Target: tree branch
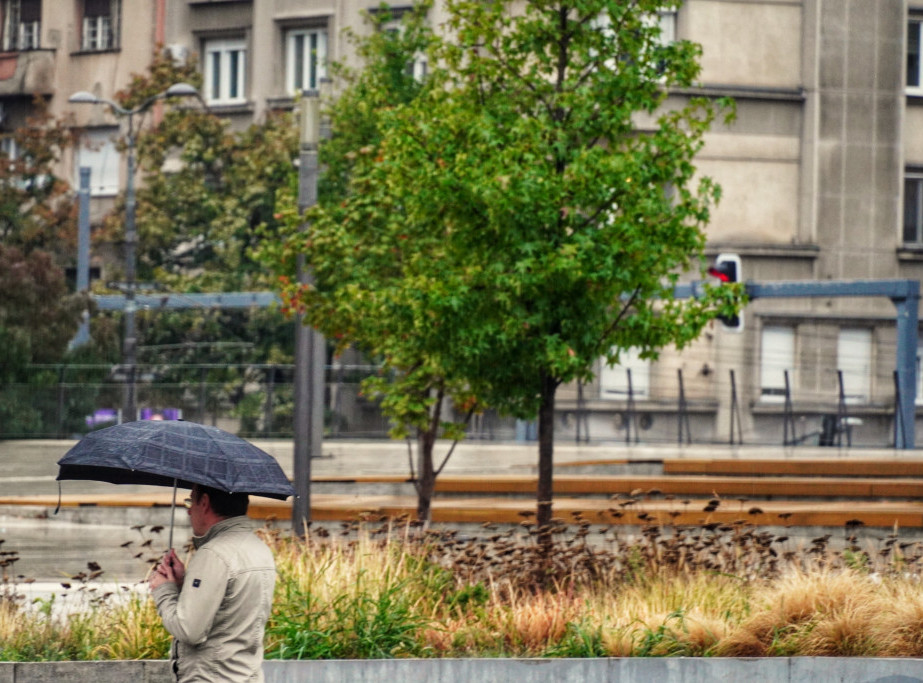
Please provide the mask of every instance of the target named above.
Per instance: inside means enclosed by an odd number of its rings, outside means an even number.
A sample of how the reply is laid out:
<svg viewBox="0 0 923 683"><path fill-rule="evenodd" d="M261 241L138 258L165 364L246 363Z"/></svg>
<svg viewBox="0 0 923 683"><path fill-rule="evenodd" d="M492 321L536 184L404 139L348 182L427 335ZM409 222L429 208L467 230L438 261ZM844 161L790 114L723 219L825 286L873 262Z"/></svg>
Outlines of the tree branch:
<svg viewBox="0 0 923 683"><path fill-rule="evenodd" d="M420 495L420 483L417 479L413 463L412 442L409 436L406 439L408 450L408 459L411 481L418 496Z"/></svg>
<svg viewBox="0 0 923 683"><path fill-rule="evenodd" d="M435 475L438 477L447 463L453 453L455 448L459 442L459 439L455 439L449 449L446 455L438 467L435 471ZM465 417L464 423L467 427L474 413L477 404L475 404L467 413Z"/></svg>
<svg viewBox="0 0 923 683"><path fill-rule="evenodd" d="M640 285L633 292L627 301L622 307L619 313L615 318L610 325L608 325L601 335L597 343L598 350L602 345L603 341L618 325L620 323L639 296L640 290Z"/></svg>

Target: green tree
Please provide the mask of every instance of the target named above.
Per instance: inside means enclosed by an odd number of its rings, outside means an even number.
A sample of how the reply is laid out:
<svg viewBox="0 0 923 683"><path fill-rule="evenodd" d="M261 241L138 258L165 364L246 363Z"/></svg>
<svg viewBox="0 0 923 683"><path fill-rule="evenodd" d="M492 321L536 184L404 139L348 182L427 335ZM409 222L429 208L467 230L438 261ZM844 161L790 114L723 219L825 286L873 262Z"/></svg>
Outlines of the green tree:
<svg viewBox="0 0 923 683"><path fill-rule="evenodd" d="M138 260L138 279L150 279L179 291L240 291L267 287L267 274L251 253L258 242L260 227L270 234L275 231L276 195L279 189L292 181L298 141L290 113L269 113L264 120L239 131L202 104L185 97L159 110L158 120L142 129L136 142L140 182L137 194ZM134 106L180 81L200 86L201 78L192 62L177 64L165 53L156 53L146 75L134 75L129 86L115 97L125 107ZM106 222L111 235L121 234L125 213L119 205Z"/></svg>
<svg viewBox="0 0 923 683"><path fill-rule="evenodd" d="M298 135L289 113L273 114L239 132L201 103L185 98L152 109L140 126L137 142L138 179L137 200L137 274L139 281L152 282L172 294L264 290L269 287L269 275L253 255L261 230L270 236L276 232L276 194L293 179ZM293 324L278 310L194 310L138 312L139 362L151 366L158 382L182 387L191 407L199 406L199 384L221 385L231 404L221 406L238 412L250 432L255 427L250 405L262 406L262 401L245 400L245 387L264 379L265 372L255 365L291 363ZM164 53L157 52L145 74L135 74L127 88L114 97L123 107L134 107L179 81L201 86L201 77L193 62L177 63ZM117 240L124 230L124 204L120 199L97 238ZM264 431L291 433L291 425L264 425ZM177 404L176 392L158 398L169 406ZM208 366L204 376L187 368L195 365ZM290 400L280 392L274 399L280 403ZM281 405L277 408L283 415L289 406Z"/></svg>
<svg viewBox="0 0 923 683"><path fill-rule="evenodd" d="M0 345L4 349L0 366L0 385L5 387L0 394L0 420L5 434L38 435L48 432L47 416L54 397L47 389L57 381L56 373L49 369L38 372L30 370L30 365L53 365L65 359L68 341L74 336L80 316L79 297L68 293L63 271L44 250L34 250L27 255L17 247L0 244Z"/></svg>
<svg viewBox="0 0 923 683"><path fill-rule="evenodd" d="M330 69L341 91L328 107L331 136L321 147L320 158L324 171L318 186L323 211L319 222L303 233L303 219L297 211L294 197L289 193L284 215L290 231L287 242L264 244L263 259L283 276L283 283L298 288L293 277L295 255L306 249L321 281L329 282L332 270L339 270L338 285L311 298L307 307L289 289L289 308L335 342L338 353L351 346L380 364L380 373L363 381L362 393L378 400L383 413L392 421L391 436L417 442L416 468L411 447L407 453L418 500L417 517L429 521L436 481L478 404L466 381L448 377L438 358L416 343L416 321L393 303L413 292L392 255L397 246L379 243L381 223L388 213L385 205L365 211L355 209L365 188L363 178L373 169L391 110L414 101L428 86L414 75L413 61L424 58L434 39L426 23L427 2L403 14L397 29L386 6L367 16L372 31L366 36L350 35L363 66L356 70L337 63ZM436 463L435 447L439 437L453 441L440 465Z"/></svg>
<svg viewBox="0 0 923 683"><path fill-rule="evenodd" d="M85 301L69 292L63 269L74 262L76 251L76 205L68 183L55 175L61 156L73 143L73 135L65 121L49 116L44 99L38 98L25 124L12 132L12 143L0 164L0 345L4 350L0 364L0 423L5 434L24 436L50 434L61 428L69 430L75 425L53 419L59 408L52 388L60 377L50 366L67 363L71 359L66 346L75 333Z"/></svg>
<svg viewBox="0 0 923 683"><path fill-rule="evenodd" d="M8 246L15 246L25 255L39 249L53 255L55 267L63 267L72 263L76 252L76 208L69 183L53 174L63 152L73 145L73 134L66 122L49 116L44 98L37 98L25 125L18 128L12 133L13 155L4 154L0 169L0 242Z"/></svg>
<svg viewBox="0 0 923 683"><path fill-rule="evenodd" d="M671 89L694 87L701 48L687 41L661 42L657 14L677 4L667 0L534 1L525 5L449 0L446 36L432 42L427 86L407 104L382 112L381 144L357 150L347 199L311 212L311 237L301 245L316 275L316 286L289 291L314 321L340 319L343 339L374 339L394 369L409 373L421 359L448 381L464 384L477 399L516 417L539 419L538 524L546 527L551 515L555 391L562 383L589 379L600 355L616 364L621 350L636 347L649 359L668 344L679 348L697 337L709 319L739 307L741 288L712 288L699 300L675 300L672 289L683 271L700 268L709 213L721 191L710 179L697 176L693 159L721 107L731 104L681 96L668 99Z"/></svg>

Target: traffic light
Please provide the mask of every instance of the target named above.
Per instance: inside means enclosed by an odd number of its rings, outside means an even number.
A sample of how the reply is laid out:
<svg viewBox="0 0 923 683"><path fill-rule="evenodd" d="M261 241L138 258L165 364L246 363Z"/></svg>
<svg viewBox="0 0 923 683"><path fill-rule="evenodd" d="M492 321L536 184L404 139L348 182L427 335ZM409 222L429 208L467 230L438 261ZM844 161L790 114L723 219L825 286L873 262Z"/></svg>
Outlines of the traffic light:
<svg viewBox="0 0 923 683"><path fill-rule="evenodd" d="M708 268L708 274L717 278L723 284L732 284L742 281L741 258L736 254L722 253L717 256L714 265ZM717 316L726 330L737 332L741 332L744 326L743 315L740 313L732 316Z"/></svg>

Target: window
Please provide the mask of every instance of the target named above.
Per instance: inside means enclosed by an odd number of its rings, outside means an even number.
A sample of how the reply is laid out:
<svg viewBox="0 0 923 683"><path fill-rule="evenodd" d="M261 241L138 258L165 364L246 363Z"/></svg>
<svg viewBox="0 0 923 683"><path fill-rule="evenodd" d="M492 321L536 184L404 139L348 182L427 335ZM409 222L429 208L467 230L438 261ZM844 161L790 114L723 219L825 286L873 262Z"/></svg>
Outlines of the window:
<svg viewBox="0 0 923 683"><path fill-rule="evenodd" d="M84 5L82 29L82 49L86 51L93 51L110 50L117 46L118 0L84 0Z"/></svg>
<svg viewBox="0 0 923 683"><path fill-rule="evenodd" d="M407 64L405 69L405 73L411 76L418 82L422 82L426 76L427 72L427 62L425 53L421 52L417 52ZM381 30L393 36L398 37L404 35L405 25L402 20L404 13L396 9L392 9L392 20L385 22L381 25Z"/></svg>
<svg viewBox="0 0 923 683"><path fill-rule="evenodd" d="M644 399L649 397L650 389L650 365L649 361L641 359L636 348L622 350L620 357L620 364L616 366L610 366L604 359L599 377L600 387L600 398L612 400L627 400L629 396L629 385L628 378L630 370L632 397L636 399Z"/></svg>
<svg viewBox="0 0 923 683"><path fill-rule="evenodd" d="M327 45L327 36L326 29L320 28L290 30L286 35L286 89L288 93L295 94L305 89L318 89L320 80L326 77Z"/></svg>
<svg viewBox="0 0 923 683"><path fill-rule="evenodd" d="M15 139L12 134L4 134L0 139L0 157L7 162L6 170L6 174L0 172L0 177L4 186L11 186L21 190L28 190L28 183L24 182L19 172L18 164L16 162L19 157L19 149Z"/></svg>
<svg viewBox="0 0 923 683"><path fill-rule="evenodd" d="M904 188L904 210L903 233L903 243L908 246L923 246L923 173L909 173L905 175Z"/></svg>
<svg viewBox="0 0 923 683"><path fill-rule="evenodd" d="M921 27L923 27L923 16L910 17L908 24L907 47L907 56L906 63L907 67L906 80L906 86L908 91L917 91L923 94L923 73L921 73Z"/></svg>
<svg viewBox="0 0 923 683"><path fill-rule="evenodd" d="M660 35L658 41L660 45L668 45L676 41L676 31L677 13L675 9L673 10L659 11L658 16L657 23L660 29Z"/></svg>
<svg viewBox="0 0 923 683"><path fill-rule="evenodd" d="M90 192L92 196L111 196L117 194L119 189L119 166L120 158L115 142L117 134L116 128L85 130L78 151L74 186L79 187L79 167L90 167Z"/></svg>
<svg viewBox="0 0 923 683"><path fill-rule="evenodd" d="M413 59L412 63L408 65L408 71L416 81L421 82L424 80L427 74L427 62L425 56L419 55Z"/></svg>
<svg viewBox="0 0 923 683"><path fill-rule="evenodd" d="M22 192L29 192L35 190L41 190L50 186L54 179L50 174L41 174L31 175L34 171L26 157L21 157L21 150L13 134L1 134L0 139L0 162L6 162L6 173L0 173L0 182L5 187L10 187Z"/></svg>
<svg viewBox="0 0 923 683"><path fill-rule="evenodd" d="M790 389L794 379L795 339L795 331L791 327L767 325L763 327L761 335L760 368L760 400L767 402L781 402L785 400L785 391L786 387L785 374L788 370Z"/></svg>
<svg viewBox="0 0 923 683"><path fill-rule="evenodd" d="M3 135L0 139L0 154L8 159L8 160L13 161L17 160L19 155L19 150L15 138L11 135Z"/></svg>
<svg viewBox="0 0 923 683"><path fill-rule="evenodd" d="M842 373L844 397L847 403L867 403L870 395L871 361L872 335L869 329L844 328L839 331L837 343L837 369Z"/></svg>
<svg viewBox="0 0 923 683"><path fill-rule="evenodd" d="M204 72L206 100L214 104L228 104L241 103L245 101L246 44L243 39L206 40L204 51Z"/></svg>
<svg viewBox="0 0 923 683"><path fill-rule="evenodd" d="M660 32L656 40L656 45L665 46L676 41L676 33L677 13L676 9L665 9L657 12L656 17L652 14L644 18L644 24L649 27L658 27ZM599 15L592 25L608 40L615 39L615 33L611 27L612 20L608 12ZM604 61L605 66L611 69L615 67L617 56Z"/></svg>
<svg viewBox="0 0 923 683"><path fill-rule="evenodd" d="M2 31L3 35L3 51L21 51L39 48L41 11L41 0L7 0L2 3L3 19Z"/></svg>

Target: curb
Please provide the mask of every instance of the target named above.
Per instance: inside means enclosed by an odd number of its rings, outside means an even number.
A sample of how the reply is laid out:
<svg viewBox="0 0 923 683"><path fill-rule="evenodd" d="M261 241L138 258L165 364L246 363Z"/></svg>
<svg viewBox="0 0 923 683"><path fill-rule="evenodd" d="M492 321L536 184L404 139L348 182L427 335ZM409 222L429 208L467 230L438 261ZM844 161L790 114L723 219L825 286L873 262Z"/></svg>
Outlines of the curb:
<svg viewBox="0 0 923 683"><path fill-rule="evenodd" d="M266 683L293 683L304 681L339 683L377 683L382 680L421 681L476 681L480 683L601 683L612 681L623 683L712 683L716 681L771 681L775 683L815 683L820 680L826 681L923 683L923 659L816 657L780 658L613 658L579 659L429 659L266 661L263 666ZM95 683L169 683L172 679L168 662L163 660L139 661L17 663L0 663L0 683L80 683L91 680Z"/></svg>

